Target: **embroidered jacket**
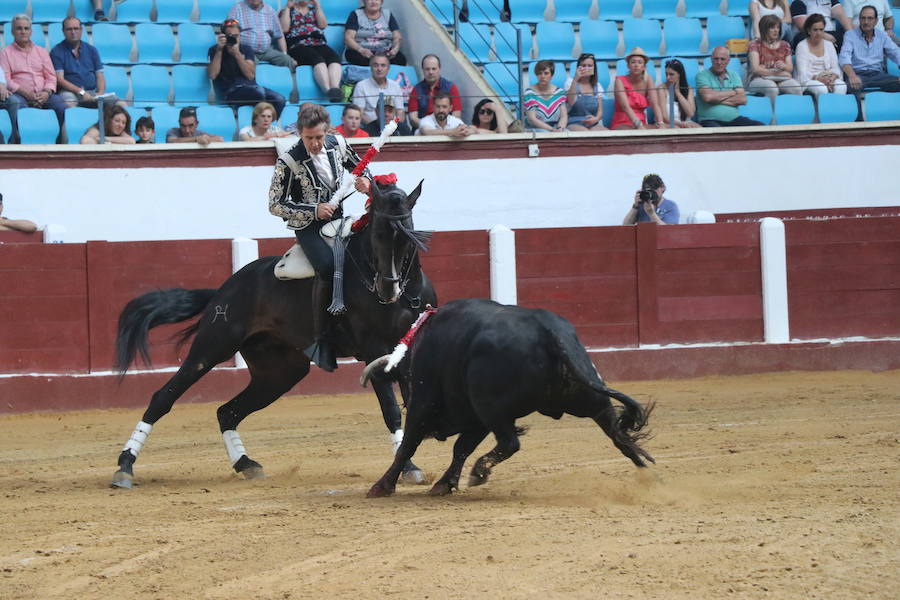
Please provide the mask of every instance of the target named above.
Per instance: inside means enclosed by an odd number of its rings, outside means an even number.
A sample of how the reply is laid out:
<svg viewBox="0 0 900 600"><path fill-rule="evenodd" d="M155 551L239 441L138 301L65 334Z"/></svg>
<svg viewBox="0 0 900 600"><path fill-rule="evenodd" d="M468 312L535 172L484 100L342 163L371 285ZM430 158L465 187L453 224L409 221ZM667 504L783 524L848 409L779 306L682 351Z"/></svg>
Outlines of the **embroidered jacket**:
<svg viewBox="0 0 900 600"><path fill-rule="evenodd" d="M277 159L269 194L269 212L285 220L288 228L295 230L303 229L317 220L316 209L318 204L330 201L335 190L339 188L346 171L351 171L360 162L360 158L342 136L327 135L324 144L334 181L332 188L321 181L313 159L307 152L303 143L299 141ZM341 217L339 209L332 215L331 220Z"/></svg>

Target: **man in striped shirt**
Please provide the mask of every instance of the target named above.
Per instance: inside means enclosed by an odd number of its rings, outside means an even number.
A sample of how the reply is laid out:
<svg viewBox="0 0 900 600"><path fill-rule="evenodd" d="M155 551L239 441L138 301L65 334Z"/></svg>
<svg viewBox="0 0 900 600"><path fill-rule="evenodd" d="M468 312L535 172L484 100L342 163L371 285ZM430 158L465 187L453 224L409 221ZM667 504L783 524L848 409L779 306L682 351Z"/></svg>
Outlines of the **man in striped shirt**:
<svg viewBox="0 0 900 600"><path fill-rule="evenodd" d="M241 31L241 44L245 44L251 47L258 62L265 62L294 69L297 64L287 53L287 46L275 9L265 4L263 0L241 0L232 7L229 13L229 18L235 19L240 23ZM277 50L273 45L273 40L277 46Z"/></svg>

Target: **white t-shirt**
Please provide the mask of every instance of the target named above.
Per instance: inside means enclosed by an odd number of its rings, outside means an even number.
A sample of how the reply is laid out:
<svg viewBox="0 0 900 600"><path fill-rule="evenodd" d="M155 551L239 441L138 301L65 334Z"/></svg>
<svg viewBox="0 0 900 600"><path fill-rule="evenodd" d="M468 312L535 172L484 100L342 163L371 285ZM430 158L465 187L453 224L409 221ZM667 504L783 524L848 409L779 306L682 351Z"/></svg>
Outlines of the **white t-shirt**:
<svg viewBox="0 0 900 600"><path fill-rule="evenodd" d="M240 129L239 134L239 140L245 135L252 138L256 136L256 135L251 124ZM279 125L275 122L273 122L268 129L268 133L279 133L283 131Z"/></svg>
<svg viewBox="0 0 900 600"><path fill-rule="evenodd" d="M372 77L362 80L357 83L354 89L353 98L353 103L362 108L363 122L368 123L377 118L376 110L379 94L383 93L384 95L393 97L394 109L405 110L405 107L402 89L396 81L391 79L386 79L386 85L383 89L377 85Z"/></svg>
<svg viewBox="0 0 900 600"><path fill-rule="evenodd" d="M424 128L433 129L452 130L463 124L463 121L451 114L447 115L447 120L444 127L440 126L434 116L434 114L430 114L420 120L419 128L416 132L416 135L425 135L421 132Z"/></svg>

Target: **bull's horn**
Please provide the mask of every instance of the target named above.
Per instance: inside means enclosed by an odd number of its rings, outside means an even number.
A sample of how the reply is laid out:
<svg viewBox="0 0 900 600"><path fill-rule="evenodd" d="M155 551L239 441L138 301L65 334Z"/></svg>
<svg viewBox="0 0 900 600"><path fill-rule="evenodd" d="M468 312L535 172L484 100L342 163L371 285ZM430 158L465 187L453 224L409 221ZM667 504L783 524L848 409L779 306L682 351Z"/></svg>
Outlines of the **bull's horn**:
<svg viewBox="0 0 900 600"><path fill-rule="evenodd" d="M383 369L387 364L391 356L389 353L388 355L384 355L374 360L365 367L360 378L360 384L362 387L366 387L369 379L371 378L372 371L376 369Z"/></svg>

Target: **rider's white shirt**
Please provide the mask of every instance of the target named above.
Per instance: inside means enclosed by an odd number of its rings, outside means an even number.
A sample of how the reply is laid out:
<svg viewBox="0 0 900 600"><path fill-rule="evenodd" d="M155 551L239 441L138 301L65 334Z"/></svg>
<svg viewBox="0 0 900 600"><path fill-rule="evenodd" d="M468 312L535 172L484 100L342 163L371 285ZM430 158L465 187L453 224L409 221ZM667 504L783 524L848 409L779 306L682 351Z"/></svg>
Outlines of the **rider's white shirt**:
<svg viewBox="0 0 900 600"><path fill-rule="evenodd" d="M324 147L318 154L311 156L318 175L321 182L327 187L333 191L335 188L335 178L330 165L327 152Z"/></svg>

